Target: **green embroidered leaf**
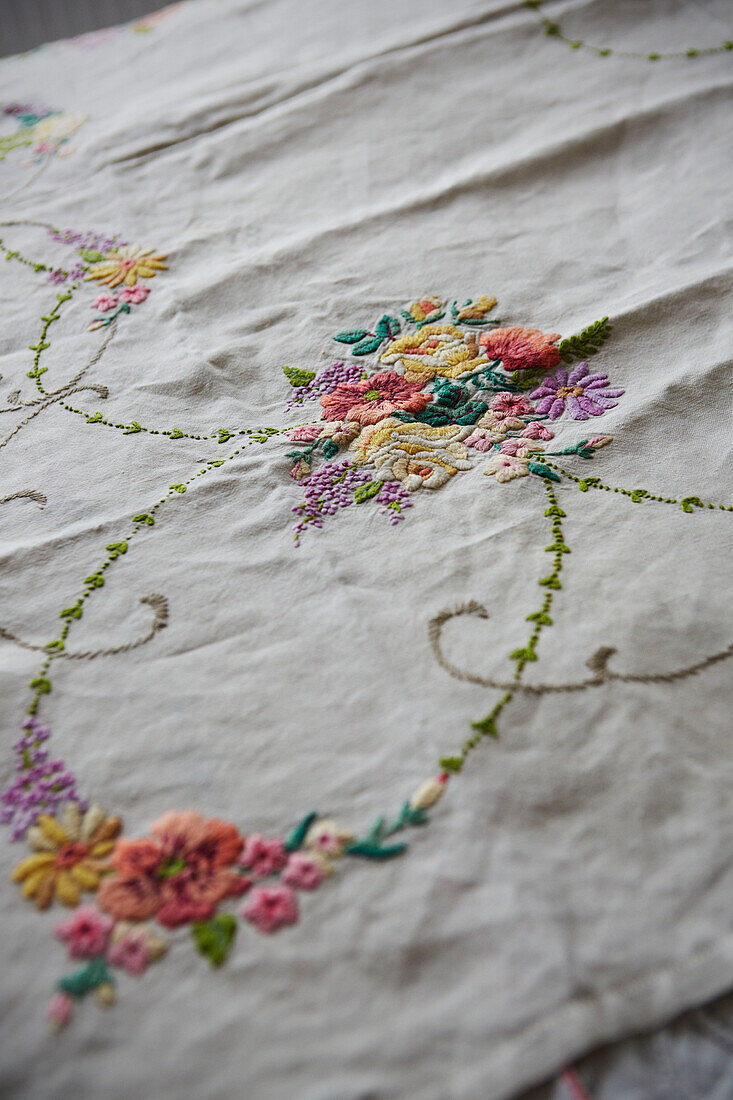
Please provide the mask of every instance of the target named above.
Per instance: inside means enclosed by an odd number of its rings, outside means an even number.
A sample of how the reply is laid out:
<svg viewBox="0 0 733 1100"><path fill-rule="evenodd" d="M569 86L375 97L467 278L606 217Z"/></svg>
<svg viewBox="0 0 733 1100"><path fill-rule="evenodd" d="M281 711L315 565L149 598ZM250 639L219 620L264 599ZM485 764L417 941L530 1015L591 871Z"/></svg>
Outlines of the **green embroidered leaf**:
<svg viewBox="0 0 733 1100"><path fill-rule="evenodd" d="M202 954L208 958L213 967L219 967L224 963L231 949L237 930L237 920L232 914L219 914L209 920L192 924L191 933L197 948Z"/></svg>
<svg viewBox="0 0 733 1100"><path fill-rule="evenodd" d="M594 322L579 333L562 340L558 345L558 350L564 362L571 362L573 358L582 359L595 354L610 336L612 327L607 316Z"/></svg>
<svg viewBox="0 0 733 1100"><path fill-rule="evenodd" d="M524 663L528 661L535 661L538 659L536 654L531 648L520 648L515 650L509 655L510 659L523 662Z"/></svg>
<svg viewBox="0 0 733 1100"><path fill-rule="evenodd" d="M218 430L218 443L222 444L228 441L232 437L232 433L227 430L222 428Z"/></svg>
<svg viewBox="0 0 733 1100"><path fill-rule="evenodd" d="M647 491L643 489L634 489L630 494L630 498L633 502L637 503L650 495Z"/></svg>
<svg viewBox="0 0 733 1100"><path fill-rule="evenodd" d="M73 974L60 979L56 984L58 989L76 999L80 999L93 990L104 984L114 984L114 979L103 957L94 957L87 964Z"/></svg>
<svg viewBox="0 0 733 1100"><path fill-rule="evenodd" d="M91 424L92 423L100 422L103 418L101 412L96 412L91 414L86 418L86 422Z"/></svg>
<svg viewBox="0 0 733 1100"><path fill-rule="evenodd" d="M553 574L548 577L538 580L539 585L554 589L561 589L562 586L556 575Z"/></svg>
<svg viewBox="0 0 733 1100"><path fill-rule="evenodd" d="M561 542L557 542L557 543L547 546L544 548L546 552L553 552L567 554L571 553L571 550L565 544Z"/></svg>
<svg viewBox="0 0 733 1100"><path fill-rule="evenodd" d="M694 506L699 507L704 507L703 502L697 497L692 496L683 498L680 502L680 506L682 510L688 513L692 513L694 509Z"/></svg>
<svg viewBox="0 0 733 1100"><path fill-rule="evenodd" d="M489 715L482 719L471 723L472 728L476 729L485 735L498 739L499 735L497 727L493 718Z"/></svg>
<svg viewBox="0 0 733 1100"><path fill-rule="evenodd" d="M549 517L554 516L563 518L566 517L566 513L557 505L553 505L544 511L544 516Z"/></svg>
<svg viewBox="0 0 733 1100"><path fill-rule="evenodd" d="M59 652L64 649L64 641L61 639L57 639L45 644L45 648L49 650Z"/></svg>
<svg viewBox="0 0 733 1100"><path fill-rule="evenodd" d="M51 681L44 677L38 677L29 682L29 687L40 694L46 694L51 692Z"/></svg>
<svg viewBox="0 0 733 1100"><path fill-rule="evenodd" d="M526 621L535 622L539 625L548 626L553 625L553 621L547 613L543 612L536 612L526 617Z"/></svg>
<svg viewBox="0 0 733 1100"><path fill-rule="evenodd" d="M375 844L366 839L362 841L357 841L345 848L346 854L377 860L383 860L392 858L406 851L407 845L403 843L394 845L381 845Z"/></svg>
<svg viewBox="0 0 733 1100"><path fill-rule="evenodd" d="M85 584L92 588L101 588L104 584L104 578L102 572L97 572L85 578Z"/></svg>
<svg viewBox="0 0 733 1100"><path fill-rule="evenodd" d="M376 327L376 334L384 339L386 338L393 339L401 330L400 322L397 318L385 314L380 319Z"/></svg>
<svg viewBox="0 0 733 1100"><path fill-rule="evenodd" d="M600 477L590 477L581 479L577 484L581 492L587 492L590 487L600 484Z"/></svg>
<svg viewBox="0 0 733 1100"><path fill-rule="evenodd" d="M186 486L183 484L177 483L169 486L169 489L175 491L180 494L185 493L186 491Z"/></svg>
<svg viewBox="0 0 733 1100"><path fill-rule="evenodd" d="M378 336L368 336L352 348L352 356L360 356L369 354L377 350L383 342L384 337Z"/></svg>
<svg viewBox="0 0 733 1100"><path fill-rule="evenodd" d="M184 433L180 429L174 428L170 433L169 437L172 439L184 438Z"/></svg>
<svg viewBox="0 0 733 1100"><path fill-rule="evenodd" d="M143 524L150 526L154 525L155 521L153 515L149 513L140 513L132 517L134 523Z"/></svg>
<svg viewBox="0 0 733 1100"><path fill-rule="evenodd" d="M372 481L357 489L354 494L354 499L356 503L362 503L374 496L379 492L383 484L381 480L376 481Z"/></svg>
<svg viewBox="0 0 733 1100"><path fill-rule="evenodd" d="M530 461L528 466L530 473L535 474L540 477L558 482L562 479L547 466L538 462Z"/></svg>
<svg viewBox="0 0 733 1100"><path fill-rule="evenodd" d="M311 812L303 818L299 824L289 833L284 842L285 849L289 852L295 851L301 847L311 826L318 816L317 812Z"/></svg>
<svg viewBox="0 0 733 1100"><path fill-rule="evenodd" d="M353 330L340 333L333 338L336 341L348 344L356 344L369 334L366 330Z"/></svg>
<svg viewBox="0 0 733 1100"><path fill-rule="evenodd" d="M463 757L459 756L442 756L439 761L440 764L443 769L457 773L462 769L463 763Z"/></svg>
<svg viewBox="0 0 733 1100"><path fill-rule="evenodd" d="M62 618L69 618L80 619L82 616L82 607L80 602L72 607L66 608L61 611L59 617Z"/></svg>
<svg viewBox="0 0 733 1100"><path fill-rule="evenodd" d="M332 458L338 452L339 448L337 444L331 439L326 439L323 443L322 449L325 458L328 459Z"/></svg>
<svg viewBox="0 0 733 1100"><path fill-rule="evenodd" d="M123 432L123 434L136 434L142 430L141 426L138 422L134 421Z"/></svg>
<svg viewBox="0 0 733 1100"><path fill-rule="evenodd" d="M294 368L287 366L283 366L282 369L284 373L293 387L301 387L306 385L312 381L316 376L315 372Z"/></svg>
<svg viewBox="0 0 733 1100"><path fill-rule="evenodd" d="M211 467L219 467L223 465L225 460L208 460L207 465Z"/></svg>
<svg viewBox="0 0 733 1100"><path fill-rule="evenodd" d="M90 263L97 263L103 261L106 256L98 251L82 249L78 252L84 260Z"/></svg>
<svg viewBox="0 0 733 1100"><path fill-rule="evenodd" d="M121 541L122 542L117 542L106 545L105 549L107 549L110 553L125 554L127 550L127 542Z"/></svg>

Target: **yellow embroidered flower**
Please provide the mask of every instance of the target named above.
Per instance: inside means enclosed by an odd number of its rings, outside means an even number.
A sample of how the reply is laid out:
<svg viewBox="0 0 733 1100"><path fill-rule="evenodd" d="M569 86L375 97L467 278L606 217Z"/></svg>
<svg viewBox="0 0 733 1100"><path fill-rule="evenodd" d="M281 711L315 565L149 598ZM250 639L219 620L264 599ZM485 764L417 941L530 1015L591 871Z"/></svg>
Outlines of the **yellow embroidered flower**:
<svg viewBox="0 0 733 1100"><path fill-rule="evenodd" d="M36 123L33 128L32 137L35 142L45 144L57 146L66 141L87 121L87 116L82 115L75 112L62 112L52 114Z"/></svg>
<svg viewBox="0 0 733 1100"><path fill-rule="evenodd" d="M421 299L407 306L404 312L410 315L413 321L419 324L429 323L438 319L443 315L441 309L443 304L440 298L433 296L426 296Z"/></svg>
<svg viewBox="0 0 733 1100"><path fill-rule="evenodd" d="M468 303L456 313L456 319L457 323L467 322L480 323L485 319L485 315L497 305L497 299L483 295L474 301Z"/></svg>
<svg viewBox="0 0 733 1100"><path fill-rule="evenodd" d="M46 909L54 898L71 908L79 903L81 891L96 891L103 871L107 868L105 857L110 853L122 826L121 818L108 816L100 806L93 806L82 816L76 803L67 802L57 817L40 815L35 826L28 830L28 840L35 853L22 860L15 868L11 877L13 882L20 883L23 896L34 901L38 909Z"/></svg>
<svg viewBox="0 0 733 1100"><path fill-rule="evenodd" d="M119 248L107 253L105 259L91 265L85 280L96 280L113 288L123 283L130 287L137 283L138 278L153 278L159 270L167 270L167 265L163 262L168 256L153 254L153 249L143 250L141 245L135 244Z"/></svg>
<svg viewBox="0 0 733 1100"><path fill-rule="evenodd" d="M440 488L460 469L470 469L469 452L462 442L473 430L471 426L447 425L436 427L414 422L405 423L394 418L388 418L375 425L364 428L350 448L357 465L372 464L379 470L381 475L398 479L411 492L423 486L432 489Z"/></svg>
<svg viewBox="0 0 733 1100"><path fill-rule="evenodd" d="M456 378L487 363L479 354L475 333L465 333L451 324L425 325L419 332L404 335L391 343L381 357L380 361L386 363L402 362L404 370L404 379L409 382L427 382L436 375L452 378Z"/></svg>

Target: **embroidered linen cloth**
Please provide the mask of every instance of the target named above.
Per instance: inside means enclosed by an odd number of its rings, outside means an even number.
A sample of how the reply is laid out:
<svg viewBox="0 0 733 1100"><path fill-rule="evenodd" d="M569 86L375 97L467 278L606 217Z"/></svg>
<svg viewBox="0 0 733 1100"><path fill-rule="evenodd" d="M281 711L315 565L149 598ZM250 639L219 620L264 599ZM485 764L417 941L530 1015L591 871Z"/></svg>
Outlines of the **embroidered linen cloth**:
<svg viewBox="0 0 733 1100"><path fill-rule="evenodd" d="M72 1090L96 1096L509 1098L595 1046L699 1004L733 984L729 708L731 494L729 478L730 249L725 185L730 163L731 34L726 3L320 3L195 0L136 27L50 47L0 63L2 218L2 583L3 859L3 1095L42 1098Z"/></svg>

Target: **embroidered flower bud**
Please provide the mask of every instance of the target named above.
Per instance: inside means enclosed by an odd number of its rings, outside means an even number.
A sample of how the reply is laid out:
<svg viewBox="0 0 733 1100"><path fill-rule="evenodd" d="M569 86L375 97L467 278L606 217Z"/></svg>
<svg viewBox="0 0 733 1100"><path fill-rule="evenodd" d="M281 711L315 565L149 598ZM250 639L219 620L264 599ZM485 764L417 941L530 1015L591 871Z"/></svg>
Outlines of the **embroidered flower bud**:
<svg viewBox="0 0 733 1100"><path fill-rule="evenodd" d="M413 794L409 801L410 808L414 810L423 809L427 809L435 804L441 797L444 791L448 778L447 773L441 773L436 777L434 777L422 783Z"/></svg>
<svg viewBox="0 0 733 1100"><path fill-rule="evenodd" d="M94 997L100 1007L107 1008L113 1006L116 1000L116 995L115 988L110 982L102 982L94 991Z"/></svg>
<svg viewBox="0 0 733 1100"><path fill-rule="evenodd" d="M594 449L599 449L609 444L613 441L613 437L609 436L598 436L589 440L588 445Z"/></svg>
<svg viewBox="0 0 733 1100"><path fill-rule="evenodd" d="M294 480L298 481L308 476L311 471L311 465L304 459L300 459L295 464L290 471L290 475Z"/></svg>
<svg viewBox="0 0 733 1100"><path fill-rule="evenodd" d="M70 996L61 992L57 992L51 999L48 1005L47 1012L47 1016L50 1023L55 1029L60 1029L66 1026L70 1020L73 1013L73 1001Z"/></svg>

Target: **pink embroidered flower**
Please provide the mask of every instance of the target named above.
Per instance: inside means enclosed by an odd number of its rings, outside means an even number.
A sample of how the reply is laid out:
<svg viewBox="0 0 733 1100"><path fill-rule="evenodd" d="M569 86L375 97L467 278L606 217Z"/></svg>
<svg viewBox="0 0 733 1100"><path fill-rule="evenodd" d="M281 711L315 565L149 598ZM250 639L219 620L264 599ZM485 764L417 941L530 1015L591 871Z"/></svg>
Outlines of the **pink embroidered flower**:
<svg viewBox="0 0 733 1100"><path fill-rule="evenodd" d="M514 394L508 391L499 391L491 401L489 406L499 418L510 417L519 417L530 414L535 411L531 403L525 395Z"/></svg>
<svg viewBox="0 0 733 1100"><path fill-rule="evenodd" d="M525 425L524 420L518 418L503 410L488 409L480 418L478 422L478 426L506 435L507 432L522 430Z"/></svg>
<svg viewBox="0 0 733 1100"><path fill-rule="evenodd" d="M323 882L324 874L321 866L316 858L304 852L296 852L290 856L287 866L281 877L282 882L286 885L296 889L311 890L315 889Z"/></svg>
<svg viewBox="0 0 733 1100"><path fill-rule="evenodd" d="M57 925L55 931L55 936L66 945L71 958L87 958L103 954L105 950L114 925L114 921L91 905L82 905L68 918Z"/></svg>
<svg viewBox="0 0 733 1100"><path fill-rule="evenodd" d="M554 376L547 377L531 395L534 399L538 399L537 412L547 414L551 421L562 415L566 408L572 418L578 420L587 420L591 416L600 416L608 409L615 407L619 403L613 398L619 398L625 391L621 389L608 389L608 379L605 373L590 373L588 363L584 362L577 365L569 374L566 369L559 369Z"/></svg>
<svg viewBox="0 0 733 1100"><path fill-rule="evenodd" d="M142 920L155 916L161 924L172 927L191 921L201 921L213 916L219 903L226 897L240 896L250 885L233 867L243 848L243 839L233 825L218 819L206 820L193 811L180 812L170 811L151 826L152 838L118 841L110 860L115 873L103 880L97 895L98 905L119 919Z"/></svg>
<svg viewBox="0 0 733 1100"><path fill-rule="evenodd" d="M106 312L114 308L118 304L118 300L116 296L102 293L92 302L92 308L99 310L101 312Z"/></svg>
<svg viewBox="0 0 733 1100"><path fill-rule="evenodd" d="M313 442L320 437L322 429L322 425L316 424L311 425L304 425L290 429L285 434L288 439L295 442L303 442L308 443Z"/></svg>
<svg viewBox="0 0 733 1100"><path fill-rule="evenodd" d="M51 999L48 1005L47 1014L49 1021L55 1028L60 1029L67 1025L73 1013L73 1000L68 994L61 992L57 992Z"/></svg>
<svg viewBox="0 0 733 1100"><path fill-rule="evenodd" d="M258 879L267 877L282 869L288 861L288 855L285 849L283 841L279 838L266 838L257 834L252 834L246 839L243 851L239 860L240 866L250 871L253 878Z"/></svg>
<svg viewBox="0 0 733 1100"><path fill-rule="evenodd" d="M129 287L127 286L123 287L119 293L120 300L124 302L136 304L143 302L150 293L150 289L140 284Z"/></svg>
<svg viewBox="0 0 733 1100"><path fill-rule="evenodd" d="M522 432L522 436L526 438L549 441L554 437L554 432L543 424L535 421L528 424Z"/></svg>
<svg viewBox="0 0 733 1100"><path fill-rule="evenodd" d="M406 382L402 376L392 371L387 371L358 382L340 384L330 393L323 395L320 400L324 410L323 418L332 421L348 420L363 424L374 424L388 417L397 410L419 413L431 400L431 395L421 392L421 382Z"/></svg>
<svg viewBox="0 0 733 1100"><path fill-rule="evenodd" d="M501 444L500 451L501 454L525 458L535 453L543 452L544 448L543 445L532 440L521 438L505 439Z"/></svg>
<svg viewBox="0 0 733 1100"><path fill-rule="evenodd" d="M480 336L479 343L485 347L487 357L491 360L500 360L505 371L537 369L553 369L560 361L560 354L555 345L560 338L558 333L545 334L535 329L526 329L515 326L508 328L497 328Z"/></svg>
<svg viewBox="0 0 733 1100"><path fill-rule="evenodd" d="M113 965L121 968L134 975L142 974L150 963L160 958L167 950L168 945L166 941L154 935L147 924L134 924L122 921L117 923L112 934L112 941L107 954L108 961Z"/></svg>
<svg viewBox="0 0 733 1100"><path fill-rule="evenodd" d="M484 469L484 474L488 476L495 476L497 482L504 483L519 477L523 477L529 475L529 464L526 458L504 454L496 454Z"/></svg>
<svg viewBox="0 0 733 1100"><path fill-rule="evenodd" d="M270 934L284 926L295 924L299 918L299 910L296 895L290 887L283 885L269 887L261 886L254 889L247 903L242 910L242 916L262 932Z"/></svg>
<svg viewBox="0 0 733 1100"><path fill-rule="evenodd" d="M299 481L309 476L311 472L311 464L305 459L301 457L293 466L290 471L290 475L294 480Z"/></svg>
<svg viewBox="0 0 733 1100"><path fill-rule="evenodd" d="M493 447L495 443L504 441L505 436L501 433L484 428L476 427L470 436L464 440L465 445L479 451L484 452L490 451Z"/></svg>

